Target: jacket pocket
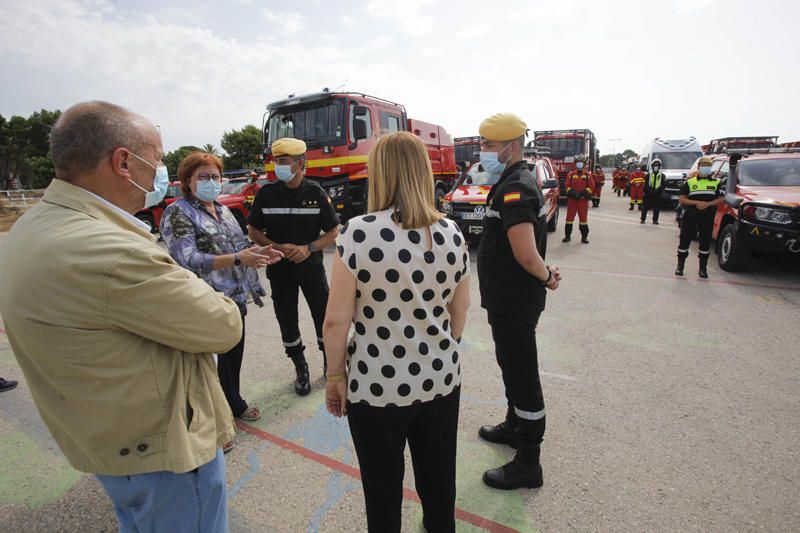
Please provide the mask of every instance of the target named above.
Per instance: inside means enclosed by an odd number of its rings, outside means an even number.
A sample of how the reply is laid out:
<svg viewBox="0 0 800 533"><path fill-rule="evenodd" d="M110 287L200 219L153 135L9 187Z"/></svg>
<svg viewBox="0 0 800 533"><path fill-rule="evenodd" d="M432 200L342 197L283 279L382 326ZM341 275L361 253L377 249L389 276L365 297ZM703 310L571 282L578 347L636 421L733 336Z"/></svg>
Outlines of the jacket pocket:
<svg viewBox="0 0 800 533"><path fill-rule="evenodd" d="M140 457L144 457L156 453L161 453L167 450L166 441L167 443L166 433L159 433L157 434L151 435L139 438L135 444L135 450Z"/></svg>

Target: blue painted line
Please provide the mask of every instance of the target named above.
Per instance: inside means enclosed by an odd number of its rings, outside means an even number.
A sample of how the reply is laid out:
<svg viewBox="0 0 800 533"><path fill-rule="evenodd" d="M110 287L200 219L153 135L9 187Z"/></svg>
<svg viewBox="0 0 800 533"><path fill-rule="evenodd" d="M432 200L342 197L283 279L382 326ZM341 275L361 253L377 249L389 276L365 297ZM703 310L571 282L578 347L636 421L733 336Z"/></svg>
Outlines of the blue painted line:
<svg viewBox="0 0 800 533"><path fill-rule="evenodd" d="M267 442L263 442L255 446L257 447L248 453L247 460L250 468L238 479L229 490L227 494L229 501L233 501L241 490L260 470L262 465L257 453L266 449L270 444Z"/></svg>

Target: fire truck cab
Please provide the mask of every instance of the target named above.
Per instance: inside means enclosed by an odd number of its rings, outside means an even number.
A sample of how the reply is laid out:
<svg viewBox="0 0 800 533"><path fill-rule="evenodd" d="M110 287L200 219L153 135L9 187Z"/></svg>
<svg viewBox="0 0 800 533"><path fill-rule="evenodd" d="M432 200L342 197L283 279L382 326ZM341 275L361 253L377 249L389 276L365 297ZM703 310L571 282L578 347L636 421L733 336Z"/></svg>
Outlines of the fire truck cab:
<svg viewBox="0 0 800 533"><path fill-rule="evenodd" d="M549 149L548 157L555 167L558 176L560 195L561 200L566 200L566 188L565 181L568 174L575 169L575 157L582 154L587 160L586 168L590 171L594 168L595 163L598 159L595 134L587 129L574 129L572 130L557 130L535 131L533 141L528 143L529 147Z"/></svg>
<svg viewBox="0 0 800 533"><path fill-rule="evenodd" d="M304 140L307 146L306 177L319 183L329 195L343 222L352 217L363 213L367 210L368 175L367 160L369 152L383 132L408 131L420 137L427 147L431 161L438 194L446 192L457 176L453 140L443 127L408 118L405 107L397 103L360 93L331 92L326 89L321 92L297 97L291 95L286 99L268 104L263 124L263 135L265 168L270 180L274 177L274 162L271 156L271 145L275 140L285 137L292 137Z"/></svg>

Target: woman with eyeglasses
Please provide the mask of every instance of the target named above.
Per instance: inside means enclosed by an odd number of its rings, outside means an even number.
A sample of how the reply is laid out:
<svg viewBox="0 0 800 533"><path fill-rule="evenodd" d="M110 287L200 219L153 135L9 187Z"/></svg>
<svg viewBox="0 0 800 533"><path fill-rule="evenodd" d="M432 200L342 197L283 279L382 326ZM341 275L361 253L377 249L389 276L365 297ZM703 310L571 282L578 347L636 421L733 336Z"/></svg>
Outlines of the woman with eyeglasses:
<svg viewBox="0 0 800 533"><path fill-rule="evenodd" d="M248 297L252 296L257 305L263 306L261 298L267 294L259 281L256 269L279 261L283 255L270 247L253 246L245 237L238 222L229 209L216 201L221 189L223 165L220 159L208 153L198 151L190 154L179 163L178 172L183 197L165 209L161 222L161 234L173 259L183 267L195 273L215 289L236 302L241 312L243 326ZM240 393L240 374L244 350L244 326L241 340L232 350L218 357L218 375L227 400L234 416L246 421L255 421L262 415L256 406L249 406ZM228 452L233 446L232 440L223 447L223 451Z"/></svg>

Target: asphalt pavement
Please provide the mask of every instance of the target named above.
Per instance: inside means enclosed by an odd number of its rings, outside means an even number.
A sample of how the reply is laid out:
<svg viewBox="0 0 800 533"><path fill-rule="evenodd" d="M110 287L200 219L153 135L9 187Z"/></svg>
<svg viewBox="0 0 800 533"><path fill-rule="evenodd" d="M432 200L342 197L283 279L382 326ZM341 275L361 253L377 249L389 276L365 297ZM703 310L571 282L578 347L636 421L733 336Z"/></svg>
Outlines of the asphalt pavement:
<svg viewBox="0 0 800 533"><path fill-rule="evenodd" d="M473 302L463 340L457 515L459 531L800 531L800 460L797 449L800 436L800 274L797 260L757 260L749 273L721 272L712 253L708 281L697 277L696 241L692 246L684 279L673 276L678 235L672 211L662 211L661 225L639 224L638 213L627 211L627 199L612 196L608 186L599 209L590 209L590 245L581 244L576 229L571 243L561 243L565 210L562 206L557 232L549 235L547 263L559 265L564 277L560 290L550 294L538 328L540 366L547 410L547 430L542 455L545 483L541 489L503 492L483 486L480 474L511 459L511 449L482 442L477 435L479 425L500 421L506 409L503 389L484 310L480 308L476 275L472 285ZM322 357L315 347L313 326L306 305L300 303L301 326L313 379L313 394L301 399L292 390L293 367L283 352L273 309L251 307L247 320L246 354L242 375L244 396L265 414L258 422L240 425L235 449L227 455L231 530L235 532L367 531L357 461L345 419L335 419L323 409ZM4 333L0 328L0 376L21 381L18 389L0 394L0 531L115 531L115 521L109 501L92 477L71 469L42 424ZM403 510L403 532L424 531L408 457ZM325 253L329 268L332 251Z"/></svg>

